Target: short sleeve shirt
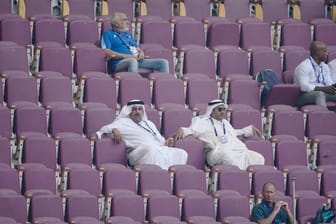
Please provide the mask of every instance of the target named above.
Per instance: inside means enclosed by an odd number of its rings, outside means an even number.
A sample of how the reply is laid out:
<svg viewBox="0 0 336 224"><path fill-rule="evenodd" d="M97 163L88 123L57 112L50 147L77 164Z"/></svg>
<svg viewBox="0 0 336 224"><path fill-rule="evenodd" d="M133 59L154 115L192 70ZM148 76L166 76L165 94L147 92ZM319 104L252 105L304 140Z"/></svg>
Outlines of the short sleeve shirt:
<svg viewBox="0 0 336 224"><path fill-rule="evenodd" d="M272 212L274 208L274 206L269 206L267 202L263 200L263 201L254 207L251 214L251 220L255 222L257 222L268 217ZM287 213L282 207L272 222L272 224L276 224L289 223L289 218Z"/></svg>
<svg viewBox="0 0 336 224"><path fill-rule="evenodd" d="M124 54L132 54L131 49L130 51L130 46L137 47L137 44L135 40L130 32L120 32L116 30L111 29L106 31L102 34L101 47L104 49L110 49L110 50ZM111 61L112 68L114 71L116 64L122 59L118 58L117 59L113 59L109 60Z"/></svg>

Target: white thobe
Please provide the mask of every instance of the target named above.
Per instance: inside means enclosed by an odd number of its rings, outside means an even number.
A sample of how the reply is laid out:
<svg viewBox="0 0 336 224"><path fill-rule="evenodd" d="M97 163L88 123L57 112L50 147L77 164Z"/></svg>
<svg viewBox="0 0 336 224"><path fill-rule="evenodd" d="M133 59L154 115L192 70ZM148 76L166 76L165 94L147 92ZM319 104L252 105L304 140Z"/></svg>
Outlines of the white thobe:
<svg viewBox="0 0 336 224"><path fill-rule="evenodd" d="M260 154L254 151L248 150L247 146L237 137L243 134L246 138L253 135L253 126L248 126L242 129L234 129L228 121L224 119L220 121L214 119L206 118L207 119L202 119L197 122L197 125L192 125L188 128L183 128L183 136L192 135L200 140L205 144L205 148L207 152L207 161L210 166L221 164L233 165L237 166L241 169L246 169L250 165L263 165L265 161L264 157Z"/></svg>
<svg viewBox="0 0 336 224"><path fill-rule="evenodd" d="M162 168L167 170L171 165L186 164L188 156L187 152L182 149L178 148L165 146L165 139L161 135L155 126L152 122L148 120L142 121L139 123L134 122L131 118L120 118L108 125L104 126L99 130L99 134L111 133L114 128L118 129L127 147L128 155L128 160L131 165L144 164L153 164L158 165Z"/></svg>

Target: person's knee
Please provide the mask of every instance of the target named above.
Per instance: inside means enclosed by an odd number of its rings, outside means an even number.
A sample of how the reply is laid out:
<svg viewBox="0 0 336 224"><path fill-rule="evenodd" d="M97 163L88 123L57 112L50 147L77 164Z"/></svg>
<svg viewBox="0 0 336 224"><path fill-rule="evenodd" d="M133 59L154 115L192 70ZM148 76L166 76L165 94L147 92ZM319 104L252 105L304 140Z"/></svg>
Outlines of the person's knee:
<svg viewBox="0 0 336 224"><path fill-rule="evenodd" d="M128 71L131 72L138 72L138 63L137 59L133 58L129 58L131 59L128 59L129 61Z"/></svg>

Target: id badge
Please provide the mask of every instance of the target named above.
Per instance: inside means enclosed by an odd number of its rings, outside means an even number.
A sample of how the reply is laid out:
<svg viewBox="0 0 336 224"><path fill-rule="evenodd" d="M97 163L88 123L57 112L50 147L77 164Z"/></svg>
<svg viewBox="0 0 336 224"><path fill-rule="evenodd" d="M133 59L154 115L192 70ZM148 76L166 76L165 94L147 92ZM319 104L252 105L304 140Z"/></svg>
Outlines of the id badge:
<svg viewBox="0 0 336 224"><path fill-rule="evenodd" d="M134 56L138 56L139 53L136 47L132 46L130 46L130 50L131 52Z"/></svg>
<svg viewBox="0 0 336 224"><path fill-rule="evenodd" d="M224 144L228 142L227 136L225 135L223 136L221 136L220 139L222 144Z"/></svg>

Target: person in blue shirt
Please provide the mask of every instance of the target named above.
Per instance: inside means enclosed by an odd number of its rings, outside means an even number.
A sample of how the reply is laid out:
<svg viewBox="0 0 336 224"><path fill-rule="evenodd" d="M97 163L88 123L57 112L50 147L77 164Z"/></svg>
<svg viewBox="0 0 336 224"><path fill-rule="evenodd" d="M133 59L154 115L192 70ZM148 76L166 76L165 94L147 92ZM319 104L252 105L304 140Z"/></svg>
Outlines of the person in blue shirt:
<svg viewBox="0 0 336 224"><path fill-rule="evenodd" d="M128 19L125 13L120 12L116 12L112 17L111 22L112 28L104 32L102 36L101 43L101 48L103 48L106 54L109 59L109 72L113 73L126 70L130 72L138 72L139 68L145 68L152 69L156 71L169 73L169 68L168 61L165 59L156 58L150 59L145 58L144 52L138 46L134 38L129 31L130 25L129 17Z"/></svg>
<svg viewBox="0 0 336 224"><path fill-rule="evenodd" d="M251 216L251 220L260 224L280 224L284 223L289 224L294 224L294 219L292 213L289 208L288 203L283 201L274 201L274 197L276 192L275 184L268 182L263 185L262 192L263 197L262 202L254 206L252 210Z"/></svg>

